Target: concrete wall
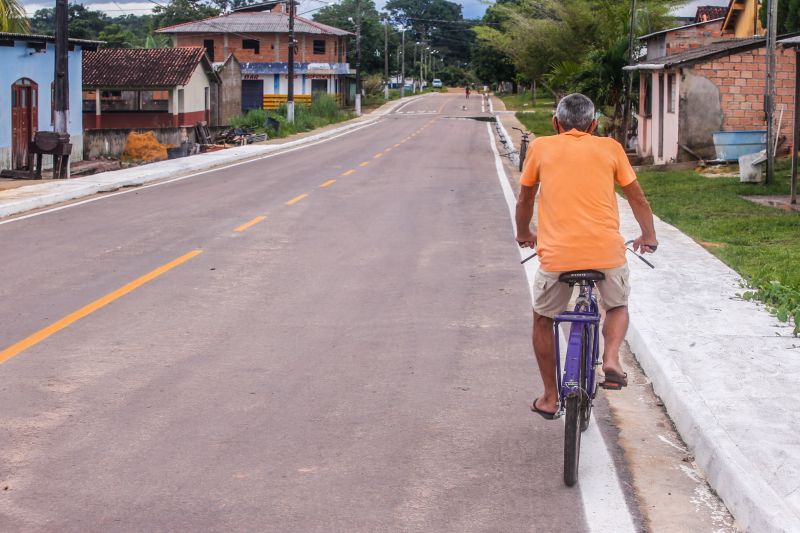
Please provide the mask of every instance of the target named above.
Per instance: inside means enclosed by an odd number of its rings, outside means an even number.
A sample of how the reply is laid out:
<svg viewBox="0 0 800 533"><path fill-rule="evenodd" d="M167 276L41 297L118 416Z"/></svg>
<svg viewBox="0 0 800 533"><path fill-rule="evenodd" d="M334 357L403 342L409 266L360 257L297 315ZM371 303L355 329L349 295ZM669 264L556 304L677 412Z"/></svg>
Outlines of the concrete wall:
<svg viewBox="0 0 800 533"><path fill-rule="evenodd" d="M240 65L233 56L223 67L218 73L222 82L219 90L217 114L217 118L219 125L229 125L232 119L241 115L242 96L241 69Z"/></svg>
<svg viewBox="0 0 800 533"><path fill-rule="evenodd" d="M0 123L0 169L11 168L12 123L11 118L11 85L21 78L29 78L38 84L38 131L52 130L51 119L51 85L54 75L55 48L53 43L46 43L46 51L38 52L28 47L26 42L16 41L12 47L0 47ZM69 116L68 131L73 138L73 149L72 160L82 160L81 143L80 138L83 130L81 109L82 101L82 48L75 45L75 49L68 54L70 87L69 96L71 110Z"/></svg>
<svg viewBox="0 0 800 533"><path fill-rule="evenodd" d="M184 108L183 112L188 114L207 110L205 97L206 89L210 89L210 84L208 76L201 65L198 66L187 84L183 87L184 91Z"/></svg>
<svg viewBox="0 0 800 533"><path fill-rule="evenodd" d="M123 153L128 134L133 131L140 132L153 131L159 142L163 144L178 146L185 142L192 144L196 143L195 131L194 127L182 127L178 128L136 129L115 129L87 130L83 137L83 154L87 160L99 157L119 158ZM212 133L226 128L210 128Z"/></svg>
<svg viewBox="0 0 800 533"><path fill-rule="evenodd" d="M713 141L713 133L723 129L723 114L720 90L712 81L705 77L696 75L691 69L683 69L682 73L680 109L679 107L680 129L678 143L688 147L705 159L715 159L715 151ZM695 159L684 151L680 149L680 161Z"/></svg>

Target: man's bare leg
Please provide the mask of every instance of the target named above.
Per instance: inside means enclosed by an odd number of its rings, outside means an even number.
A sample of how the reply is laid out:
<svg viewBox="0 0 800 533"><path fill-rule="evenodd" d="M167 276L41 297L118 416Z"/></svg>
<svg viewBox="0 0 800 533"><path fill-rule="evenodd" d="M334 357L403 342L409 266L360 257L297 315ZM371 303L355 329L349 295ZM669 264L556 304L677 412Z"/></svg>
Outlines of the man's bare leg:
<svg viewBox="0 0 800 533"><path fill-rule="evenodd" d="M603 328L604 346L603 363L602 367L604 372L613 371L621 375L624 375L620 360L620 356L619 352L628 328L629 318L628 310L627 306L621 306L607 311Z"/></svg>
<svg viewBox="0 0 800 533"><path fill-rule="evenodd" d="M535 401L537 409L547 412L555 413L558 409L558 400L556 376L556 370L555 349L553 327L553 319L538 314L533 312L533 342L534 350L544 386L544 393Z"/></svg>

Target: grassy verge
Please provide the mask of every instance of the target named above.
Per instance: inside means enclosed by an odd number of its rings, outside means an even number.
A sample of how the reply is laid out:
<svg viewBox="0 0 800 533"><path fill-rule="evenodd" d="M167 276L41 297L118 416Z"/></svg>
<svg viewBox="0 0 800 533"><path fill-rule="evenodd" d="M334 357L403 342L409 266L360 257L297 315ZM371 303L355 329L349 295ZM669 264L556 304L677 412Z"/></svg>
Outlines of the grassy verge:
<svg viewBox="0 0 800 533"><path fill-rule="evenodd" d="M759 300L769 305L780 320L794 319L796 333L800 332L800 214L754 204L741 197L751 195L786 195L789 191L789 175L787 163L781 162L777 168L775 183L768 186L739 183L738 178L708 178L691 171L646 172L640 173L640 181L656 214L694 239L744 277L751 286L744 294L745 298Z"/></svg>
<svg viewBox="0 0 800 533"><path fill-rule="evenodd" d="M554 108L554 100L551 98L537 98L535 106L530 93L523 93L514 95L500 96L508 110L517 111L516 118L531 132L536 136L547 136L555 134L552 124L552 119Z"/></svg>
<svg viewBox="0 0 800 533"><path fill-rule="evenodd" d="M282 138L298 133L309 131L332 124L348 120L354 116L350 113L342 110L331 95L321 94L315 96L313 103L309 105L296 104L295 109L295 123L289 123L286 119L286 105L281 106L278 110L251 110L245 115L232 120L232 126L244 126L253 128L258 132L266 132L270 138ZM277 120L278 128L271 127L269 119Z"/></svg>

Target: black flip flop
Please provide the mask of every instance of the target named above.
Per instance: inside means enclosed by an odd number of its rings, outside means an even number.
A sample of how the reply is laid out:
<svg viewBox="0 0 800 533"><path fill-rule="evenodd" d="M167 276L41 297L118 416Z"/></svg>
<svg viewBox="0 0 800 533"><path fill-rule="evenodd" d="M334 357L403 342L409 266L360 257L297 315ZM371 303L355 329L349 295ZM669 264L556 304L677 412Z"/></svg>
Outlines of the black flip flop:
<svg viewBox="0 0 800 533"><path fill-rule="evenodd" d="M535 402L538 398L533 401L533 403L531 406L531 410L541 416L547 420L555 420L557 412L552 413L538 409Z"/></svg>
<svg viewBox="0 0 800 533"><path fill-rule="evenodd" d="M607 390L620 390L628 385L627 377L627 373L623 373L621 374L614 371L606 371L605 374L605 379L601 384L600 382L600 387Z"/></svg>

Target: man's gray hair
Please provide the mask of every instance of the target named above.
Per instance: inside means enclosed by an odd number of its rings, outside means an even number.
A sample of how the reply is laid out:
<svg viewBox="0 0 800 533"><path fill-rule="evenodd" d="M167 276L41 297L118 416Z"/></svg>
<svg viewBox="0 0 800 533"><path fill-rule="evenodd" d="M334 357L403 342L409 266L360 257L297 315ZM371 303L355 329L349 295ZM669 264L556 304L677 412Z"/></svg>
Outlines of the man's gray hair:
<svg viewBox="0 0 800 533"><path fill-rule="evenodd" d="M572 93L562 98L557 106L556 115L560 128L565 132L574 129L581 131L587 131L594 119L595 109L593 102L589 98L582 94L578 93Z"/></svg>

